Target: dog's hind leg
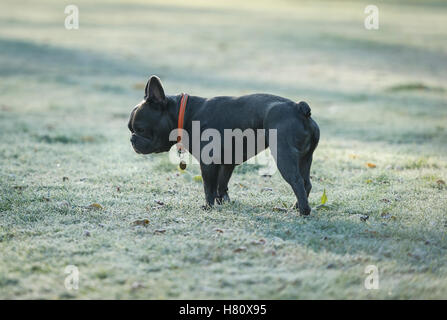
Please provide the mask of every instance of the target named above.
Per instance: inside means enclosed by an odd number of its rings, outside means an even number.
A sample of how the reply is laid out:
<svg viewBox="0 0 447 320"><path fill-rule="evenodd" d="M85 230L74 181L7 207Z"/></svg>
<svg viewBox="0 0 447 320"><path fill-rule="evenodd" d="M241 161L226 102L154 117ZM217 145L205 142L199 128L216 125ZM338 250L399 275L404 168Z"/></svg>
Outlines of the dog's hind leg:
<svg viewBox="0 0 447 320"><path fill-rule="evenodd" d="M293 138L297 134L289 134L297 132L289 127L283 126L278 126L278 137L280 138L275 141L271 141L271 137L269 137L269 145L277 165L278 169L282 176L291 186L296 196L297 200L296 206L302 215L309 215L311 211L308 202L307 195L308 197L307 191L310 191L309 181L305 182L308 178L310 168L311 158L304 161L300 161L309 151L309 149L302 151L296 146L301 145L307 145L304 143L297 143Z"/></svg>
<svg viewBox="0 0 447 320"><path fill-rule="evenodd" d="M230 199L227 192L228 190L228 183L230 179L235 166L234 164L221 164L219 168L218 182L217 187L217 196L216 200L218 204L222 204L223 202L230 201Z"/></svg>
<svg viewBox="0 0 447 320"><path fill-rule="evenodd" d="M315 122L312 121L311 126L312 135L311 136L311 146L309 151L305 155L300 158L300 162L299 164L301 176L303 177L306 191L308 198L312 187L310 176L310 171L312 163L313 154L318 144L319 140L319 129Z"/></svg>
<svg viewBox="0 0 447 320"><path fill-rule="evenodd" d="M312 186L310 179L310 170L312 162L312 153L314 152L310 152L301 158L299 163L300 173L302 177L304 182L304 185L306 192L308 198L310 193Z"/></svg>
<svg viewBox="0 0 447 320"><path fill-rule="evenodd" d="M291 186L297 198L297 202L296 207L299 208L300 214L305 215L309 215L312 209L309 207L305 185L305 181L301 175L298 160L298 156L292 153L289 149L281 150L280 146L278 146L277 166L282 176Z"/></svg>

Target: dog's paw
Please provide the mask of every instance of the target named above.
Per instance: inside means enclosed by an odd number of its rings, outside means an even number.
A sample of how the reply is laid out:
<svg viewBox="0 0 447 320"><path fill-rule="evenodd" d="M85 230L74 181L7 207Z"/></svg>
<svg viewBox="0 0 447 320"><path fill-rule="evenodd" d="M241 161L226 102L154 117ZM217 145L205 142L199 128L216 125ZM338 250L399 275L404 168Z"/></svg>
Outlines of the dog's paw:
<svg viewBox="0 0 447 320"><path fill-rule="evenodd" d="M226 202L230 202L230 196L229 198L228 194L224 194L223 196L219 197L216 198L216 203L219 205L221 205Z"/></svg>
<svg viewBox="0 0 447 320"><path fill-rule="evenodd" d="M311 212L311 208L309 206L302 208L301 209L298 203L299 202L296 202L295 207L295 208L299 210L300 214L300 215L305 216L311 215L310 214Z"/></svg>
<svg viewBox="0 0 447 320"><path fill-rule="evenodd" d="M311 208L309 207L307 208L302 210L298 210L300 211L300 215L306 216L310 215L311 211Z"/></svg>

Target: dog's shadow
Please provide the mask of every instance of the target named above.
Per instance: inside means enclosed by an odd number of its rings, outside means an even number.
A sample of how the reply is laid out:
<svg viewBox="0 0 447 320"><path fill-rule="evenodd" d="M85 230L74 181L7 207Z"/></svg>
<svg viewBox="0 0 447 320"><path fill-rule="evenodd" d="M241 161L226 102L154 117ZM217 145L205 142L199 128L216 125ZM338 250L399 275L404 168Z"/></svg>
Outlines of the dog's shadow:
<svg viewBox="0 0 447 320"><path fill-rule="evenodd" d="M280 239L286 244L300 246L317 253L332 253L342 258L346 256L361 258L372 263L386 260L398 263L405 269L418 270L430 267L432 271L443 268L443 262L438 259L440 251L445 251L446 247L442 230L435 231L413 226L403 226L397 221L391 220L384 223L383 218L369 217L366 221L361 214L344 213L342 207L338 206L327 207L318 209L314 208L309 216L301 216L298 211L292 208L278 211L269 203L254 206L250 203L238 200L233 200L230 202L212 209L224 214L228 213L240 215L248 220L254 222L246 225L248 233L255 234L268 242L272 243ZM402 250L402 242L406 242L404 252ZM420 265L423 258L424 264Z"/></svg>

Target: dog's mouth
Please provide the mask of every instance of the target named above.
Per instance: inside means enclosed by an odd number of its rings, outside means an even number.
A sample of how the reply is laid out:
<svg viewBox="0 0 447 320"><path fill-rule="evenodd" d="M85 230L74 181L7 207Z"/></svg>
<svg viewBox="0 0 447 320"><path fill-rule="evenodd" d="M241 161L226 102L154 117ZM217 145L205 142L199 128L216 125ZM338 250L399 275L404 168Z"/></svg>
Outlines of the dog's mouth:
<svg viewBox="0 0 447 320"><path fill-rule="evenodd" d="M137 147L135 143L132 143L132 146L134 150L137 154L144 154L142 155L147 154L155 152L149 148L142 148Z"/></svg>
<svg viewBox="0 0 447 320"><path fill-rule="evenodd" d="M132 146L134 150L137 154L142 154L135 146L133 143Z"/></svg>
<svg viewBox="0 0 447 320"><path fill-rule="evenodd" d="M154 153L160 153L164 151L160 149L162 148L155 148L143 146L137 146L137 142L133 142L131 143L134 150L137 154L141 154L144 155Z"/></svg>
<svg viewBox="0 0 447 320"><path fill-rule="evenodd" d="M130 140L133 148L136 153L146 155L144 154L158 153L162 153L170 150L170 145L168 148L162 144L156 142L158 142L159 141L154 141L144 137L134 134L133 133L131 140Z"/></svg>

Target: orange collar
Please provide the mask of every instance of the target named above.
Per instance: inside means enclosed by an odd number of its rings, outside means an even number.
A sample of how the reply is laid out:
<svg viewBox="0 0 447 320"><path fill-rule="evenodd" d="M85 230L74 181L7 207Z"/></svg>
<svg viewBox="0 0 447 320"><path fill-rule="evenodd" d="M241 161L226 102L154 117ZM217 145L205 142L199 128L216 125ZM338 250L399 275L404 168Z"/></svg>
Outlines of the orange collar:
<svg viewBox="0 0 447 320"><path fill-rule="evenodd" d="M184 118L186 106L188 98L188 94L182 93L182 95L180 105L178 121L178 127L177 146L179 153L183 148L181 141L184 122Z"/></svg>

